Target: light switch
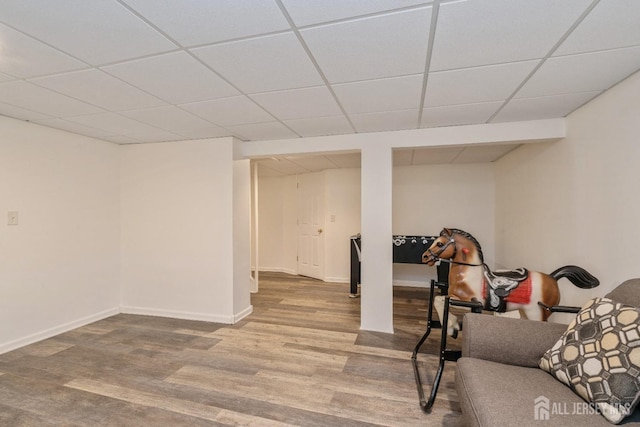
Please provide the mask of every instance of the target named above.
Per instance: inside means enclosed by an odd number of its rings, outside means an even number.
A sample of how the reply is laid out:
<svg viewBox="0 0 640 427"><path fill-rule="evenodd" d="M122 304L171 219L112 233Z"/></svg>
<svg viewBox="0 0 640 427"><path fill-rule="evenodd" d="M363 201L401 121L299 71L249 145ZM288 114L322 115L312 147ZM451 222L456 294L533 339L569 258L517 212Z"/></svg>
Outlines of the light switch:
<svg viewBox="0 0 640 427"><path fill-rule="evenodd" d="M334 223L336 220L336 215L330 215L330 222Z"/></svg>
<svg viewBox="0 0 640 427"><path fill-rule="evenodd" d="M9 211L8 214L8 225L18 225L18 211Z"/></svg>

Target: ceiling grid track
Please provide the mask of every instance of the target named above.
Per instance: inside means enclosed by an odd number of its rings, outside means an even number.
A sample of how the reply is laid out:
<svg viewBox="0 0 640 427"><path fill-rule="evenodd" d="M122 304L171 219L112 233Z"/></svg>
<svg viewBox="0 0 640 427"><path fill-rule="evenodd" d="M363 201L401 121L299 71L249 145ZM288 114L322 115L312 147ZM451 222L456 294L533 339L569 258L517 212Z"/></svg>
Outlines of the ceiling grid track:
<svg viewBox="0 0 640 427"><path fill-rule="evenodd" d="M438 21L439 9L440 4L439 0L434 0L432 7L432 11L431 16L427 50L425 62L422 90L420 100L418 112L418 116L416 128L420 128L421 126L427 87L433 47L435 42L437 22Z"/></svg>
<svg viewBox="0 0 640 427"><path fill-rule="evenodd" d="M352 121L336 94L331 85L308 46L304 40L293 20L288 12L280 0L275 0L290 26L293 32L305 51L330 93L348 122L352 130L357 133L357 131Z"/></svg>
<svg viewBox="0 0 640 427"><path fill-rule="evenodd" d="M543 57L529 74L516 88L513 92L495 112L491 115L487 121L487 123L491 123L492 121L506 106L524 86L538 71L560 46L589 14L596 7L600 0L594 0L578 18L574 23L553 46L544 58Z"/></svg>
<svg viewBox="0 0 640 427"><path fill-rule="evenodd" d="M299 137L301 136L250 97L250 96L234 84L224 76L219 73L213 68L190 51L196 47L194 46L187 48L173 38L160 28L151 22L135 10L121 0L115 0L133 14L143 21L178 47L179 49L187 54L236 90L241 95L234 95L237 96L243 96L259 108L270 116L276 121L280 123ZM242 136L238 132L234 132L226 127L203 118L203 119L229 132L237 137ZM255 36L249 36L238 39L250 39L255 38ZM186 112L177 104L173 104L169 103L170 104ZM276 34L288 32L285 30L283 31L273 32ZM224 43L229 43L237 40L225 40ZM259 36L263 37L266 35L262 34ZM203 46L207 46L212 44L206 44ZM243 140L247 138L239 138Z"/></svg>

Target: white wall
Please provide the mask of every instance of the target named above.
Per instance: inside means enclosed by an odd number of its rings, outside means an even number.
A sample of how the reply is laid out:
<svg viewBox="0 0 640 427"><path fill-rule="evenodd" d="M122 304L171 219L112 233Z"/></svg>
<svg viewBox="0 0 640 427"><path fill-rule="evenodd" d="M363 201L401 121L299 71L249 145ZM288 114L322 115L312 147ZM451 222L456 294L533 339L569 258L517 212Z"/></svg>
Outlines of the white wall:
<svg viewBox="0 0 640 427"><path fill-rule="evenodd" d="M284 242L283 233L283 213L284 182L282 177L259 177L258 182L258 212L259 246L258 250L259 270L264 271L278 271L283 270L284 261L283 258L283 246Z"/></svg>
<svg viewBox="0 0 640 427"><path fill-rule="evenodd" d="M230 323L234 322L233 285L234 278L233 229L233 138L153 144L121 146L121 205L122 249L122 308L123 312L159 315Z"/></svg>
<svg viewBox="0 0 640 427"><path fill-rule="evenodd" d="M10 350L118 312L119 300L119 224L118 145L0 116L0 353ZM19 226L7 226L7 211L19 211Z"/></svg>
<svg viewBox="0 0 640 427"><path fill-rule="evenodd" d="M296 261L297 251L297 232L296 175L282 177L260 177L258 185L259 237L259 270L283 272L293 274L297 274L297 265Z"/></svg>
<svg viewBox="0 0 640 427"><path fill-rule="evenodd" d="M393 167L393 234L437 235L443 227L461 228L475 235L482 244L487 262L492 265L494 257L494 181L493 164L455 164ZM361 169L324 170L326 188L325 249L325 281L348 282L350 275L350 256L349 237L360 232L360 209ZM295 200L295 185L284 186L285 177L265 177L260 179L260 216L261 243L260 262L263 270L295 272L283 267L295 262L295 230L288 234L283 231L283 214L294 218L288 222L295 224L295 205L283 203L285 196ZM436 268L424 265L394 264L394 283L399 285L426 286L436 274ZM283 245L293 247L288 256L284 257ZM335 215L335 222L331 222L331 215ZM293 242L282 241L288 238Z"/></svg>
<svg viewBox="0 0 640 427"><path fill-rule="evenodd" d="M640 199L637 192L640 187L640 120L640 74L635 74L573 113L567 119L567 137L559 143L527 146L520 148L497 162L496 211L497 258L501 264L514 267L521 265L549 273L561 265L572 264L581 265L601 280L601 287L586 291L578 289L565 279L561 279L562 304L579 305L592 296L604 294L625 279L640 276L640 266L637 256L640 239Z"/></svg>
<svg viewBox="0 0 640 427"><path fill-rule="evenodd" d="M233 165L233 237L232 241L233 249L233 303L234 323L252 312L250 296L251 284L251 173L250 160L234 160Z"/></svg>
<svg viewBox="0 0 640 427"><path fill-rule="evenodd" d="M283 178L282 185L283 185L282 208L284 213L282 229L283 237L282 257L283 261L282 265L283 271L288 272L297 273L297 267L298 234L297 223L297 176L289 176Z"/></svg>
<svg viewBox="0 0 640 427"><path fill-rule="evenodd" d="M393 235L438 235L442 228L446 227L463 229L476 237L482 246L485 262L493 267L495 246L494 237L494 216L495 194L494 166L491 162L482 164L448 164L395 167L393 175ZM394 264L394 279L396 284L415 285L422 283L425 287L432 278L436 278L436 268L424 265Z"/></svg>
<svg viewBox="0 0 640 427"><path fill-rule="evenodd" d="M349 283L350 275L350 236L359 233L361 229L360 221L361 199L361 173L360 169L325 170L326 200L325 211L326 215L325 222L325 281ZM335 222L331 221L333 215Z"/></svg>

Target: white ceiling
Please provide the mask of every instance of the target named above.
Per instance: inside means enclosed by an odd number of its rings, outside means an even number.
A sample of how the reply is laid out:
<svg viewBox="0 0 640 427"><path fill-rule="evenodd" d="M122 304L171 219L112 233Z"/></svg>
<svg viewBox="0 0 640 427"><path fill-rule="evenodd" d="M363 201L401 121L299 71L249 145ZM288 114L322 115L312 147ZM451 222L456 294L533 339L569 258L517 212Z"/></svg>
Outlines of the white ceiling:
<svg viewBox="0 0 640 427"><path fill-rule="evenodd" d="M434 164L450 164L488 162L493 162L518 147L520 144L502 144L498 145L483 145L467 147L450 147L403 149L395 149L393 155L393 166L412 166ZM281 156L257 159L259 176L268 177L315 172L331 169L350 168L360 168L360 152L357 153L348 153L317 155Z"/></svg>
<svg viewBox="0 0 640 427"><path fill-rule="evenodd" d="M265 140L563 117L640 68L640 0L455 0L451 1L375 0L5 0L0 5L0 114L121 144L234 136L242 140ZM417 164L432 156L452 161L495 160L513 147L491 147L424 153L420 150L395 155L397 160ZM355 164L355 156L323 156L318 162ZM293 169L306 167L300 161L289 158L280 160Z"/></svg>

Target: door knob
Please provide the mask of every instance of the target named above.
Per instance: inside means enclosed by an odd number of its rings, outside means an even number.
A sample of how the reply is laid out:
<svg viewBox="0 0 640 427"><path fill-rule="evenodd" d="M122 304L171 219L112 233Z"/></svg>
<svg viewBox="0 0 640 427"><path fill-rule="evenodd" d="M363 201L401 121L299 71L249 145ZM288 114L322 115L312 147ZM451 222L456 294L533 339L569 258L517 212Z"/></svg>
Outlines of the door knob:
<svg viewBox="0 0 640 427"><path fill-rule="evenodd" d="M324 229L320 228L318 230L318 234L322 234L323 230Z"/></svg>

